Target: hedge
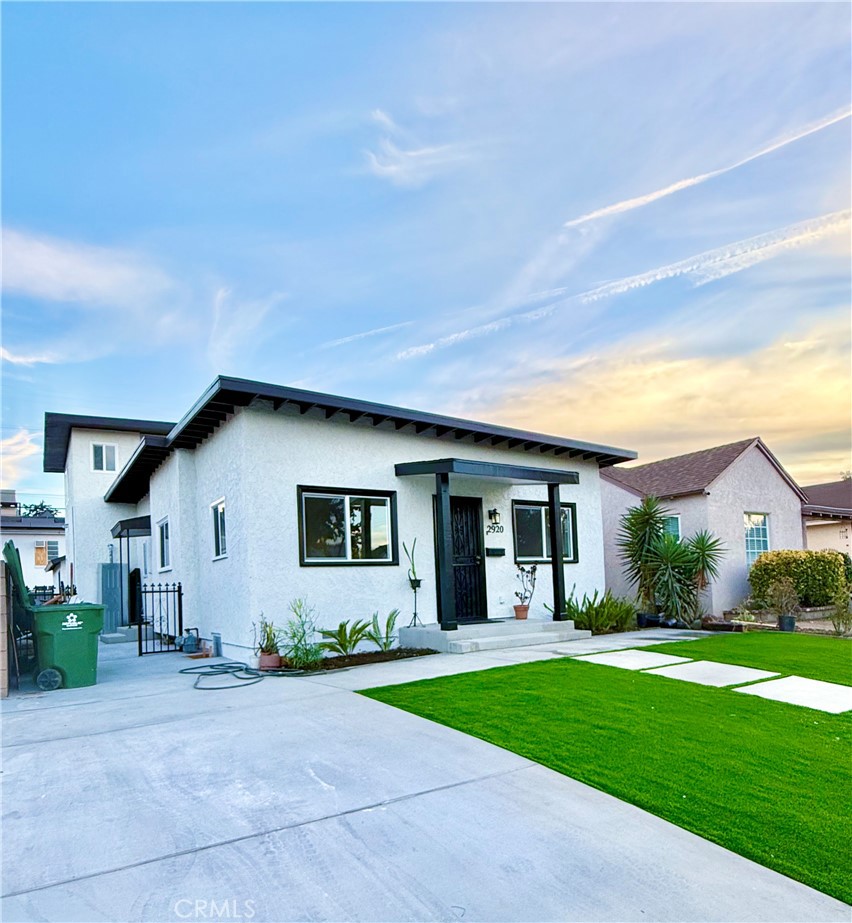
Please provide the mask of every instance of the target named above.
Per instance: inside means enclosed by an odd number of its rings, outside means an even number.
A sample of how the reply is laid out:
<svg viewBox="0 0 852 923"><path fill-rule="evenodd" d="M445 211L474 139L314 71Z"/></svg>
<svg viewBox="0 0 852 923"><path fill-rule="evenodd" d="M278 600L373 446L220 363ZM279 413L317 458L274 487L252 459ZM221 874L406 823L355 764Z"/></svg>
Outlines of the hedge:
<svg viewBox="0 0 852 923"><path fill-rule="evenodd" d="M765 601L771 585L779 579L788 578L792 580L802 606L807 607L829 605L847 586L843 556L840 552L829 550L818 551L810 550L780 550L761 553L752 566L749 576L753 596L758 600Z"/></svg>

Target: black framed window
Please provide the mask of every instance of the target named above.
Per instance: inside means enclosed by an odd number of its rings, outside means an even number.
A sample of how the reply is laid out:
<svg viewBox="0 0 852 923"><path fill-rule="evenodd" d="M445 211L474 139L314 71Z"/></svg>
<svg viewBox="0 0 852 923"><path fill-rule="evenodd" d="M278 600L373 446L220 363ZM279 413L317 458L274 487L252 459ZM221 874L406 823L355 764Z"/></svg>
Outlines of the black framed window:
<svg viewBox="0 0 852 923"><path fill-rule="evenodd" d="M396 535L396 492L334 488L298 486L297 490L299 519L300 564L306 566L399 564Z"/></svg>
<svg viewBox="0 0 852 923"><path fill-rule="evenodd" d="M211 505L213 520L214 558L226 557L227 553L225 518L225 501L224 498Z"/></svg>
<svg viewBox="0 0 852 923"><path fill-rule="evenodd" d="M551 561L550 518L549 508L547 502L514 500L512 504L515 562L520 563L546 563ZM563 562L576 563L578 559L576 516L576 503L561 503L561 510L563 546Z"/></svg>

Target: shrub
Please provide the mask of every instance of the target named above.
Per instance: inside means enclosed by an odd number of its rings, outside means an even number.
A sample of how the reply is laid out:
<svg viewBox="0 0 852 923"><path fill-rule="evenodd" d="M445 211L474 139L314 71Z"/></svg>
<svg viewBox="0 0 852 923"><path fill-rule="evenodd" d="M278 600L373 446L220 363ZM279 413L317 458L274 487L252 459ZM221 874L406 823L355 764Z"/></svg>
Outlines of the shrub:
<svg viewBox="0 0 852 923"><path fill-rule="evenodd" d="M749 576L753 595L766 603L771 585L782 579L791 579L802 606L818 606L829 605L846 583L842 553L834 551L811 551L781 550L761 554L753 564Z"/></svg>
<svg viewBox="0 0 852 923"><path fill-rule="evenodd" d="M292 666L297 669L308 669L316 667L323 656L323 650L320 644L315 641L316 630L315 611L304 598L296 598L289 605L292 616L283 634L283 654Z"/></svg>
<svg viewBox="0 0 852 923"><path fill-rule="evenodd" d="M773 582L769 588L767 596L770 610L780 616L793 615L799 611L800 600L793 582L790 578L784 577Z"/></svg>
<svg viewBox="0 0 852 923"><path fill-rule="evenodd" d="M847 587L852 591L852 558L847 552L841 552L844 564L844 570Z"/></svg>
<svg viewBox="0 0 852 923"><path fill-rule="evenodd" d="M844 589L838 592L833 602L833 611L830 617L836 634L840 635L847 634L852 628L852 611L850 611L850 598L848 589Z"/></svg>
<svg viewBox="0 0 852 923"><path fill-rule="evenodd" d="M590 598L585 593L580 601L575 596L575 591L573 587L570 596L566 599L564 609L567 616L578 630L587 630L595 634L602 634L613 631L625 631L634 627L635 609L633 602L625 598L616 597L608 590L600 597L597 589Z"/></svg>

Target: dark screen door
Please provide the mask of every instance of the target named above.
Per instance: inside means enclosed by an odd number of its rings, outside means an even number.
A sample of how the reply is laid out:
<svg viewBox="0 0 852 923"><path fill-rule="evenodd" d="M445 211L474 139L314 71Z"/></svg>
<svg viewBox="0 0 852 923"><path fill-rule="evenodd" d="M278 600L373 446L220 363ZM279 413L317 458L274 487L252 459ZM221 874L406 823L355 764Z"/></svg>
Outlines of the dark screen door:
<svg viewBox="0 0 852 923"><path fill-rule="evenodd" d="M481 500L477 498L450 497L453 550L452 566L453 570L457 621L463 623L487 618L484 569L482 545L482 509Z"/></svg>

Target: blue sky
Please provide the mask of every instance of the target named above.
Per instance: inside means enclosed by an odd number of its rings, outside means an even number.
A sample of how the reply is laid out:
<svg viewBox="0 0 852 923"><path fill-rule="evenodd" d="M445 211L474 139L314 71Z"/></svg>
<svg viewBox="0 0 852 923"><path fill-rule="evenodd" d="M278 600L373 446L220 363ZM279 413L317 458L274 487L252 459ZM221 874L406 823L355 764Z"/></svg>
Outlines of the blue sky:
<svg viewBox="0 0 852 923"><path fill-rule="evenodd" d="M850 21L846 4L3 4L3 397L4 485L57 494L62 478L39 473L44 411L178 419L219 372L521 426L636 449L646 461L760 433L802 484L835 479L850 466Z"/></svg>

